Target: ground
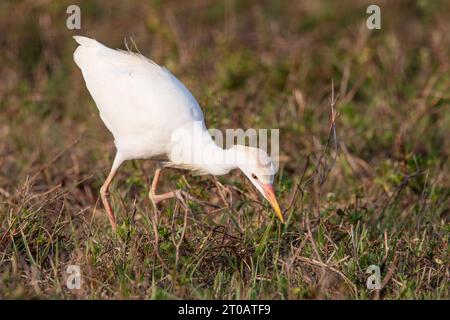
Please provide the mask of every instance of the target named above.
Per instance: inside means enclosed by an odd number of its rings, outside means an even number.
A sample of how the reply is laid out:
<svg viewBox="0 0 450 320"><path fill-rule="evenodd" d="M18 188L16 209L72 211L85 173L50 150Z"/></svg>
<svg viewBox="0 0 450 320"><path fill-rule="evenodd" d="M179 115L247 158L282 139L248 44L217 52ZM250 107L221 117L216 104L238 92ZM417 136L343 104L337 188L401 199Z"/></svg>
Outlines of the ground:
<svg viewBox="0 0 450 320"><path fill-rule="evenodd" d="M366 25L368 1L110 1L2 1L0 5L0 112L0 298L129 299L189 298L196 299L448 299L450 186L449 182L450 90L450 4L446 1L376 1L381 9L381 30L368 30ZM195 177L184 171L172 169L163 171L161 190L183 189L203 202L190 201L187 211L175 201L164 202L156 215L147 196L155 165L150 161L132 161L122 167L110 193L120 227L114 234L99 200L99 189L109 171L114 154L113 139L101 121L72 57L76 45L71 36L77 34L91 36L115 48L124 48L124 37L145 55L168 68L187 85L201 105L209 128L280 128L280 167L275 183L278 197L288 223L281 225L269 207L239 172L216 178L209 176ZM82 12L81 30L66 29L67 5L78 4ZM81 289L67 289L68 265L80 266ZM367 289L368 266L380 266L381 290Z"/></svg>

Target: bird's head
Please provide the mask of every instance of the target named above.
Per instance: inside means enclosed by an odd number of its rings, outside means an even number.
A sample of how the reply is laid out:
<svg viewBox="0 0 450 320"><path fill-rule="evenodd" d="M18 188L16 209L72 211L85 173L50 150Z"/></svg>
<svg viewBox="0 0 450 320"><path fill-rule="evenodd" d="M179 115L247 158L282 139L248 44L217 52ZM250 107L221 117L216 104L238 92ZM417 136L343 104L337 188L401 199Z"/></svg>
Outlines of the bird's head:
<svg viewBox="0 0 450 320"><path fill-rule="evenodd" d="M255 187L271 205L280 221L284 224L284 220L274 192L273 183L275 172L275 167L271 159L263 149L238 145L232 146L236 151L238 168L243 172Z"/></svg>

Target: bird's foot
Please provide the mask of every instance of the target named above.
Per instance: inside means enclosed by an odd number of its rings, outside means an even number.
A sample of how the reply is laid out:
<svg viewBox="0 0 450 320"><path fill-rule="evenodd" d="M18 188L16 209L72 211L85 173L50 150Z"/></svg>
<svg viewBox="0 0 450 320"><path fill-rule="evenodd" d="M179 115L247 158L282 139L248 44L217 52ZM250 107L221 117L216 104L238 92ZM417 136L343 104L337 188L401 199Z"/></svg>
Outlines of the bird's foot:
<svg viewBox="0 0 450 320"><path fill-rule="evenodd" d="M183 195L184 191L180 190L174 190L176 191L172 191L165 193L157 195L152 191L149 192L149 197L155 207L156 207L157 204L162 201L174 198L180 199L180 202Z"/></svg>
<svg viewBox="0 0 450 320"><path fill-rule="evenodd" d="M179 200L182 206L186 209L188 209L188 201L193 201L200 204L209 206L217 209L219 206L203 201L191 195L187 192L180 189L177 190L165 193L158 195L154 194L151 190L149 193L149 197L153 204L156 210L156 206L159 202L173 198L175 198Z"/></svg>

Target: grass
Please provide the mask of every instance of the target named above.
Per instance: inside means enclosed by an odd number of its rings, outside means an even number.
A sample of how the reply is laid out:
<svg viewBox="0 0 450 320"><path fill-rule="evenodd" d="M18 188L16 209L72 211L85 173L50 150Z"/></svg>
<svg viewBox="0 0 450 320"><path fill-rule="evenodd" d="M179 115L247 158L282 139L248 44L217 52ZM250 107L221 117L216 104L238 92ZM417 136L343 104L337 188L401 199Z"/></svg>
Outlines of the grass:
<svg viewBox="0 0 450 320"><path fill-rule="evenodd" d="M381 2L382 30L369 31L365 27L367 1L302 1L295 3L276 1L191 1L182 4L176 1L78 2L82 11L82 30L76 32L65 29L67 2L3 1L0 5L0 28L6 31L0 42L0 211L0 298L127 299L449 299L449 212L450 61L449 8L447 1ZM191 90L203 108L209 128L280 128L282 158L276 181L277 194L286 217L287 224L282 226L239 172L221 177L194 177L183 171L169 170L163 172L163 190L181 187L197 198L214 206L192 202L186 212L174 200L164 204L156 217L147 196L155 164L149 161L128 162L120 171L111 195L120 228L113 234L98 197L100 187L110 167L114 152L112 139L99 118L72 57L74 33L92 36L111 46L123 48L123 37L132 36L141 52L172 70ZM73 264L81 266L82 285L80 290L68 290L66 268ZM369 290L366 286L368 266L377 265L381 267L382 290ZM330 101L333 90L336 95L336 130L338 149L330 132Z"/></svg>

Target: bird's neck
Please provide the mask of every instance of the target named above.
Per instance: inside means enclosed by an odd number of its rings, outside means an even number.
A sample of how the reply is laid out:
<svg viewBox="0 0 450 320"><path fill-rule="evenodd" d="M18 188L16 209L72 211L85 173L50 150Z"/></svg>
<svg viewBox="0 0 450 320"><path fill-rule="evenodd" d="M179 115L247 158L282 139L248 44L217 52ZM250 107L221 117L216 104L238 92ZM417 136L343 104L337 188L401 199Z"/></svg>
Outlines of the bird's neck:
<svg viewBox="0 0 450 320"><path fill-rule="evenodd" d="M216 145L216 144L212 139L211 142L203 144L203 148L204 160L199 164L204 172L210 174L217 175L221 175L226 174L230 171L237 168L237 163L234 148L224 149Z"/></svg>
<svg viewBox="0 0 450 320"><path fill-rule="evenodd" d="M203 124L184 128L172 136L172 144L171 149L168 155L172 166L190 169L202 174L222 175L238 167L237 162L238 156L236 148L224 149L218 146L213 140Z"/></svg>

